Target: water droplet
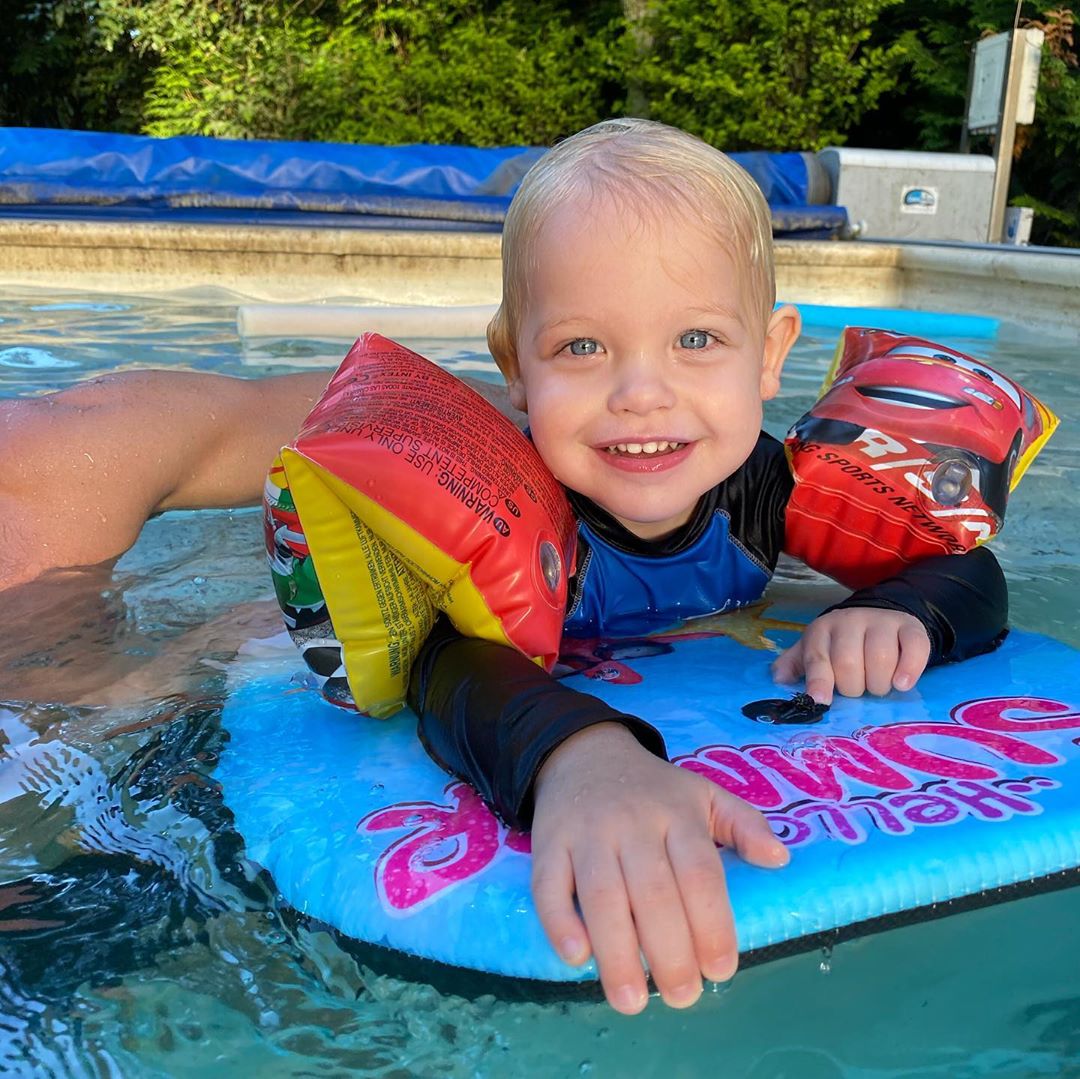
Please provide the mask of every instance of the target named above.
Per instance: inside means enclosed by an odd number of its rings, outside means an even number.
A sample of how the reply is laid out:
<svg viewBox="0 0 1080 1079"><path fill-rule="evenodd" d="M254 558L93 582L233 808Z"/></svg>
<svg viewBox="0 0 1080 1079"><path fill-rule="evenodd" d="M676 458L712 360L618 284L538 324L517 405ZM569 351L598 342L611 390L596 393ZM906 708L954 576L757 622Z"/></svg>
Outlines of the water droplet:
<svg viewBox="0 0 1080 1079"><path fill-rule="evenodd" d="M207 579L203 576L197 576L193 578L193 583L198 586L206 584Z"/></svg>
<svg viewBox="0 0 1080 1079"><path fill-rule="evenodd" d="M827 945L821 949L821 960L819 964L819 971L824 974L831 974L831 966L833 949L831 945Z"/></svg>
<svg viewBox="0 0 1080 1079"><path fill-rule="evenodd" d="M586 1075L591 1073L593 1069L593 1065L591 1061L585 1060L579 1064L579 1074Z"/></svg>

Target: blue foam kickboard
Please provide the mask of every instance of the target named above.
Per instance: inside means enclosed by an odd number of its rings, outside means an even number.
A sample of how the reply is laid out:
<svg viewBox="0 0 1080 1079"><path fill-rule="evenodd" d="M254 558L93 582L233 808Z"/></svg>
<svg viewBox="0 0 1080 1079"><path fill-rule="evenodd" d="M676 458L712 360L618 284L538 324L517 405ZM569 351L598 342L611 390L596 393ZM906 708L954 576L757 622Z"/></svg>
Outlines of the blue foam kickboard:
<svg viewBox="0 0 1080 1079"><path fill-rule="evenodd" d="M744 703L787 695L768 675L775 648L791 643L807 612L767 604L605 649L591 669L566 681L658 725L677 764L695 769L758 805L793 852L791 864L780 871L759 870L722 851L742 953L967 897L993 900L998 889L1075 870L1080 861L1080 652L1045 637L1016 631L991 655L929 671L913 691L884 698L839 699L819 723L794 726L762 723L741 714ZM418 742L411 713L376 722L330 706L309 686L296 656L249 664L223 711L229 741L216 772L250 858L268 869L287 903L359 940L463 968L556 982L596 978L592 964L579 970L561 963L547 942L531 904L528 837L507 831L469 788L434 766Z"/></svg>

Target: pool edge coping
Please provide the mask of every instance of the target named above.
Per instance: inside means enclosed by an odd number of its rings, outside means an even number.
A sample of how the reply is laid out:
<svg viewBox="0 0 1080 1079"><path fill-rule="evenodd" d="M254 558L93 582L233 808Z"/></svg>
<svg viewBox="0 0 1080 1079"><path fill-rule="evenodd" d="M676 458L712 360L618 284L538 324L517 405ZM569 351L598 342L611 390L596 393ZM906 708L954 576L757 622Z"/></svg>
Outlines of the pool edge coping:
<svg viewBox="0 0 1080 1079"><path fill-rule="evenodd" d="M359 302L445 305L495 303L501 291L500 236L495 233L288 226L0 218L0 285L142 294L210 286L253 300L296 303L346 299ZM989 315L1053 335L1080 339L1080 260L1042 251L974 245L779 239L775 245L778 297L792 302L905 307Z"/></svg>

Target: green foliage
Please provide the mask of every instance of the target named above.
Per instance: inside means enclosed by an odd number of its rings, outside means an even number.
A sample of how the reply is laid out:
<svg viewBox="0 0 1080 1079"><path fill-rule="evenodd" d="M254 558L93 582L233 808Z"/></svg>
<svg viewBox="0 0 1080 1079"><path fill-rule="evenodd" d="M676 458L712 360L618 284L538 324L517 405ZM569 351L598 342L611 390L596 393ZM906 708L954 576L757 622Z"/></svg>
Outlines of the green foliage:
<svg viewBox="0 0 1080 1079"><path fill-rule="evenodd" d="M1072 45L1072 12L1065 12L1065 34L1054 34L1054 19L1045 19L1042 23L1047 32L1047 44L1044 49L1034 125L1024 132L1013 167L1012 204L1032 206L1036 212L1032 235L1033 242L1080 247L1080 176L1076 167L1080 158L1080 72Z"/></svg>
<svg viewBox="0 0 1080 1079"><path fill-rule="evenodd" d="M894 40L904 58L904 68L892 93L882 100L878 123L867 123L876 139L868 145L915 147L928 150L956 151L961 135L971 50L982 35L1012 23L1016 0L906 0L902 7L886 12L875 30L875 41Z"/></svg>
<svg viewBox="0 0 1080 1079"><path fill-rule="evenodd" d="M0 0L0 26L4 26L4 49L0 51L0 125L85 128L131 131L139 126L143 88L149 68L97 8L95 0L53 0L47 3L30 0Z"/></svg>
<svg viewBox="0 0 1080 1079"><path fill-rule="evenodd" d="M420 141L477 145L546 144L616 110L621 76L618 65L622 27L615 8L596 21L553 5L506 0L494 5L455 0L440 6L415 1L372 3L345 0L343 22L320 47L304 81L301 127L313 138L390 143ZM603 16L602 5L593 5L592 14Z"/></svg>
<svg viewBox="0 0 1080 1079"><path fill-rule="evenodd" d="M238 138L277 138L290 127L303 67L319 35L318 2L281 3L241 0L97 0L97 9L111 21L113 43L127 37L152 69L142 108L142 132L158 136L197 134Z"/></svg>
<svg viewBox="0 0 1080 1079"><path fill-rule="evenodd" d="M312 139L393 143L420 141L481 145L548 142L615 110L620 92L619 41L622 31L617 4L565 5L509 0L491 4L469 0L342 0L337 4L303 0L291 4L236 0L97 0L118 25L130 25L138 51L156 62L145 98L143 131L160 136L193 133L232 137Z"/></svg>
<svg viewBox="0 0 1080 1079"><path fill-rule="evenodd" d="M724 149L814 149L844 141L846 131L895 83L894 71L903 52L895 45L868 43L880 13L900 0L858 0L848 3L805 0L655 0L644 21L647 38L636 65L635 77L651 104L651 117L691 130Z"/></svg>
<svg viewBox="0 0 1080 1079"><path fill-rule="evenodd" d="M564 0L0 0L7 47L0 56L0 123L142 132L160 136L187 134L397 143L546 144L596 120L626 111L680 125L727 149L813 149L846 141L865 146L954 150L959 143L971 48L982 34L1011 27L1016 0ZM1022 16L1048 30L1035 125L1021 131L1013 173L1013 203L1036 207L1035 241L1080 244L1080 81L1068 8L1043 13L1042 3L1024 0ZM990 140L978 139L972 149L988 153Z"/></svg>

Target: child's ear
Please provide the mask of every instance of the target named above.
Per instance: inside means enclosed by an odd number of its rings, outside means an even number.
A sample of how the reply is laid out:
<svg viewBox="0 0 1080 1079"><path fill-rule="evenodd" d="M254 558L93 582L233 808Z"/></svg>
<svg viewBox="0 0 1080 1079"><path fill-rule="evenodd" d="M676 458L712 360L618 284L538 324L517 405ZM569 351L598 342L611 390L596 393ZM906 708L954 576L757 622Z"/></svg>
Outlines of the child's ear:
<svg viewBox="0 0 1080 1079"><path fill-rule="evenodd" d="M798 337L801 329L801 317L797 308L792 305L785 304L779 306L772 312L766 327L760 388L761 400L771 400L779 390L781 372L788 354Z"/></svg>
<svg viewBox="0 0 1080 1079"><path fill-rule="evenodd" d="M496 362L505 380L511 405L520 412L527 412L527 403L525 389L516 355L512 353L501 353L495 355Z"/></svg>
<svg viewBox="0 0 1080 1079"><path fill-rule="evenodd" d="M520 372L515 341L505 306L500 305L487 328L487 338L489 350L505 380L511 405L520 412L527 412L526 395Z"/></svg>
<svg viewBox="0 0 1080 1079"><path fill-rule="evenodd" d="M507 370L503 372L508 391L510 403L514 408L523 413L528 411L524 384L515 365L513 372Z"/></svg>

